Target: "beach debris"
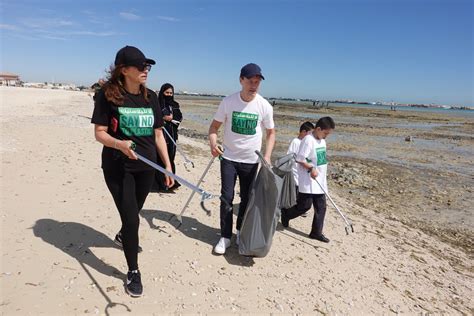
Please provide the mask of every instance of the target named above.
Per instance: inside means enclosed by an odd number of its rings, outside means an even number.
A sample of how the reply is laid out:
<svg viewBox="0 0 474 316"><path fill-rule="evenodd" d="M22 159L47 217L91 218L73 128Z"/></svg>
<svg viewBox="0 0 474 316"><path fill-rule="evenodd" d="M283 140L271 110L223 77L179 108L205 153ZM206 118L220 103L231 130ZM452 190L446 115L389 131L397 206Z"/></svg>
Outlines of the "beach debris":
<svg viewBox="0 0 474 316"><path fill-rule="evenodd" d="M39 285L34 283L28 282L26 282L25 285L35 286L35 287Z"/></svg>

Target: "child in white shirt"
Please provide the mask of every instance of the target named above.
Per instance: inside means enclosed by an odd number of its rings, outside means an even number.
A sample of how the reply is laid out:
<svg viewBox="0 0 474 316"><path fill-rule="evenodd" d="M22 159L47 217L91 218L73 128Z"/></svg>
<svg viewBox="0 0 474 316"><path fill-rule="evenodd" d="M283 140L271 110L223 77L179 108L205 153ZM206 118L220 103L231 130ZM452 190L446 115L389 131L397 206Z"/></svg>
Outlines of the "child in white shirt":
<svg viewBox="0 0 474 316"><path fill-rule="evenodd" d="M288 149L287 154L294 153L295 155L298 153L300 145L302 140L306 135L311 134L314 128L314 124L308 121L304 123L300 126L300 127L298 136L292 140L290 144ZM297 187L298 185L298 174L297 167L296 163L293 169L293 174L296 185Z"/></svg>
<svg viewBox="0 0 474 316"><path fill-rule="evenodd" d="M326 199L325 194L320 185L328 192L326 176L327 170L326 147L325 139L335 128L335 124L332 118L328 117L323 117L317 122L312 134L307 135L301 142L296 158L298 165L298 185L299 191L296 206L290 209L282 210L281 220L284 227L288 227L290 220L303 214L310 209L312 204L315 210L311 230L309 237L323 242L329 242L329 239L325 237L322 233L326 209Z"/></svg>

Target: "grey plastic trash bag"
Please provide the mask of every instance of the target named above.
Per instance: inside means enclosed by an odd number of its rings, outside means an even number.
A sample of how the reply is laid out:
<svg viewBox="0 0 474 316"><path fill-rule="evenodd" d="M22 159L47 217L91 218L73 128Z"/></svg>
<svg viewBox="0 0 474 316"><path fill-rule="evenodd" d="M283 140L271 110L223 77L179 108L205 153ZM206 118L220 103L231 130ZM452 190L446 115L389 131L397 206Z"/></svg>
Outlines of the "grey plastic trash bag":
<svg viewBox="0 0 474 316"><path fill-rule="evenodd" d="M267 255L270 250L274 233L280 217L281 212L278 206L278 201L280 194L283 180L279 176L275 175L268 164L257 151L261 161L260 168L252 184L249 196L249 200L242 223L240 234L239 252L241 255L263 257Z"/></svg>
<svg viewBox="0 0 474 316"><path fill-rule="evenodd" d="M296 162L294 153L291 153L277 159L274 163L273 169L274 173L281 177L283 180L282 189L278 204L280 209L288 209L294 206L297 202L297 198L296 183L294 178L292 169Z"/></svg>

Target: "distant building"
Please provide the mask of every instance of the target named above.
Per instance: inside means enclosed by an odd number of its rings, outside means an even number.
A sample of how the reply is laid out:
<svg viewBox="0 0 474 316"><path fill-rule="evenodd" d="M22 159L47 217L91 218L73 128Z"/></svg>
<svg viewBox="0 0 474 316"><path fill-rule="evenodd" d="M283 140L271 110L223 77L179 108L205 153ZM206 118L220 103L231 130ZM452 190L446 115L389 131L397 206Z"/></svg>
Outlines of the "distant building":
<svg viewBox="0 0 474 316"><path fill-rule="evenodd" d="M20 79L18 75L11 73L5 72L1 72L0 75L0 85L13 86L21 85L20 84Z"/></svg>
<svg viewBox="0 0 474 316"><path fill-rule="evenodd" d="M24 87L39 88L43 88L45 87L45 83L26 82L24 83L23 84Z"/></svg>

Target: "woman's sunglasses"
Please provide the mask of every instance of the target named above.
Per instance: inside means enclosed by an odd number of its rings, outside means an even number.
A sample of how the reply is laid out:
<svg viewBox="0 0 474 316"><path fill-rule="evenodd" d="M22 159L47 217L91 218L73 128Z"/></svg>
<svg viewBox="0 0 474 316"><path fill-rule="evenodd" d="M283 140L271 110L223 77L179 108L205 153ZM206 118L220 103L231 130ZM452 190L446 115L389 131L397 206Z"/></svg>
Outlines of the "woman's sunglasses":
<svg viewBox="0 0 474 316"><path fill-rule="evenodd" d="M134 65L134 67L136 67L138 71L142 72L146 70L149 71L151 70L152 65L144 63L145 64L138 65Z"/></svg>

